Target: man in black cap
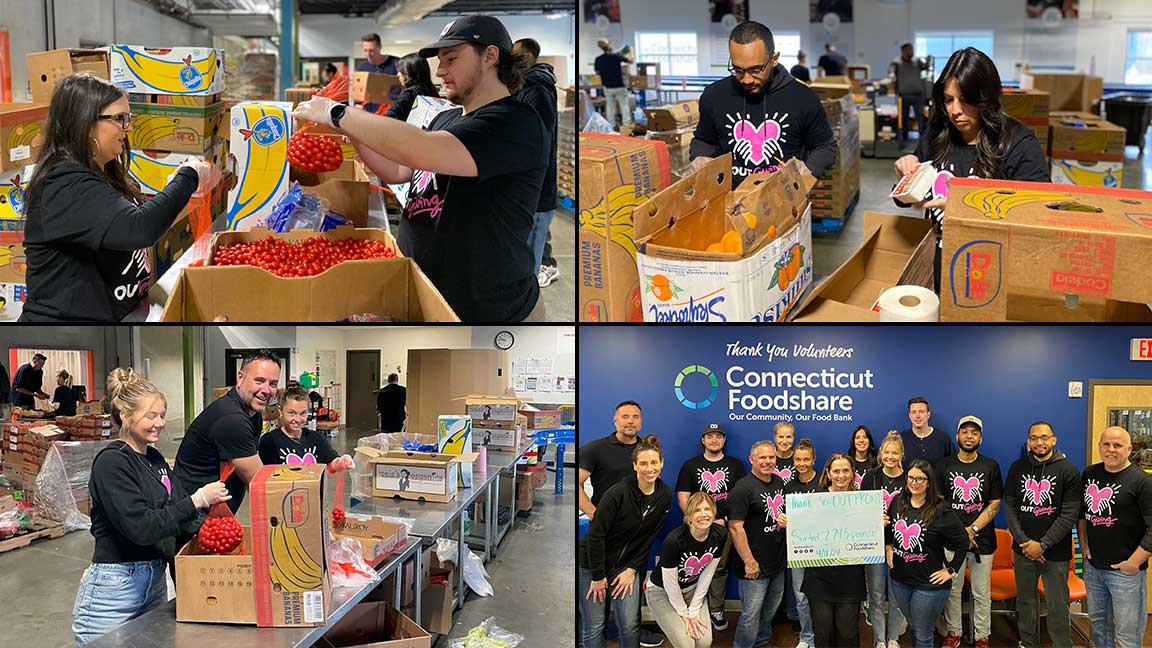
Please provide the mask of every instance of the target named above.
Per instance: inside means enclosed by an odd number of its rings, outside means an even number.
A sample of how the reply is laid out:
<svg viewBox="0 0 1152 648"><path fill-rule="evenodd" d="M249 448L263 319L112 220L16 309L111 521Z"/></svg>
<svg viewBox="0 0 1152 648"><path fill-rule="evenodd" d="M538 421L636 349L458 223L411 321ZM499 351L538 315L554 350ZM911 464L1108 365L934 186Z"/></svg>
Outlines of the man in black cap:
<svg viewBox="0 0 1152 648"><path fill-rule="evenodd" d="M320 96L297 105L294 117L336 127L349 137L364 163L387 184L412 183L401 221L398 242L403 253L416 261L463 321L502 321L543 320L542 308L535 311L540 291L529 238L548 162L549 143L545 127L534 109L510 96L522 86L529 64L524 54L514 54L510 36L500 21L490 16L466 16L450 22L441 33L440 40L418 51L422 57L439 57L437 76L443 80L447 99L461 107L441 112L424 130L403 122L359 111Z"/></svg>
<svg viewBox="0 0 1152 648"><path fill-rule="evenodd" d="M728 493L737 481L745 476L747 472L742 461L734 457L725 456L726 437L723 428L717 422L708 425L702 433L701 442L704 453L689 459L682 465L676 484L677 498L682 511L686 511L688 499L694 492L703 491L712 496L717 506L717 510L714 523L723 526L727 526L727 503ZM721 553L715 574L709 587L708 600L711 621L714 629L723 632L728 626L724 613L725 594L727 579L727 560L732 544L730 536Z"/></svg>

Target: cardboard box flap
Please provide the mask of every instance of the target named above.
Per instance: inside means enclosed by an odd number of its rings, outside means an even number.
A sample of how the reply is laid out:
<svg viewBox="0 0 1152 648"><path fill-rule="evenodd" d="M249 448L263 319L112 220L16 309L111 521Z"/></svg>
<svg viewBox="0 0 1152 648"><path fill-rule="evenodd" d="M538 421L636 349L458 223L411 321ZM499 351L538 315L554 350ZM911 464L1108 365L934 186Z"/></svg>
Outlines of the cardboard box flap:
<svg viewBox="0 0 1152 648"><path fill-rule="evenodd" d="M636 243L641 246L663 231L672 229L677 222L699 210L707 210L710 205L723 205L713 202L729 193L731 179L732 157L729 153L708 162L704 167L675 183L669 188L654 195L634 210L633 215ZM723 233L722 229L712 240L718 240ZM714 210L714 214L722 216L722 211Z"/></svg>
<svg viewBox="0 0 1152 648"><path fill-rule="evenodd" d="M747 178L732 194L731 202L728 208L728 218L731 225L739 234L746 250L756 250L773 225L779 234L786 232L802 218L808 196L817 181L807 168L792 158L775 173L756 174Z"/></svg>
<svg viewBox="0 0 1152 648"><path fill-rule="evenodd" d="M371 458L383 457L386 453L378 448L363 446L357 446L354 450L357 454L362 454Z"/></svg>
<svg viewBox="0 0 1152 648"><path fill-rule="evenodd" d="M469 394L469 395L451 399L454 401L464 400L466 405L473 404L489 403L510 404L518 406L527 402L529 402L512 396L497 396L487 395Z"/></svg>
<svg viewBox="0 0 1152 648"><path fill-rule="evenodd" d="M1127 189L1057 185L1033 182L1018 182L973 178L954 178L950 185L971 191L950 192L945 211L945 219L960 219L1065 230L1099 232L1103 228L1113 235L1128 234L1143 237L1152 237L1152 228L1146 215L1152 211L1152 192Z"/></svg>

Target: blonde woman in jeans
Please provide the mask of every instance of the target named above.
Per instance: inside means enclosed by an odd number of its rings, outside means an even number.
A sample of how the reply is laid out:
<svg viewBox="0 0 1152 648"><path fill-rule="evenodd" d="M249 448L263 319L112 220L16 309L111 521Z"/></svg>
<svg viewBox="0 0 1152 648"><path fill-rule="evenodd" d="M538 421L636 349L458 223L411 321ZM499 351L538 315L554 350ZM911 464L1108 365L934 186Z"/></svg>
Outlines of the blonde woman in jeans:
<svg viewBox="0 0 1152 648"><path fill-rule="evenodd" d="M84 573L75 599L73 629L77 646L88 643L166 600L165 569L176 553L176 535L197 532L201 518L198 511L231 497L221 481L210 483L189 496L170 472L162 454L148 444L155 443L165 425L166 400L161 392L130 369L117 368L109 375L107 391L113 421L120 427L120 439L101 451L93 462L89 486L92 502L90 530L96 541L92 563Z"/></svg>
<svg viewBox="0 0 1152 648"><path fill-rule="evenodd" d="M697 492L688 498L683 525L670 533L662 543L658 567L649 574L645 592L646 601L656 621L674 648L710 648L712 641L712 630L706 598L728 534L726 527L714 523L716 519L716 505L709 493Z"/></svg>

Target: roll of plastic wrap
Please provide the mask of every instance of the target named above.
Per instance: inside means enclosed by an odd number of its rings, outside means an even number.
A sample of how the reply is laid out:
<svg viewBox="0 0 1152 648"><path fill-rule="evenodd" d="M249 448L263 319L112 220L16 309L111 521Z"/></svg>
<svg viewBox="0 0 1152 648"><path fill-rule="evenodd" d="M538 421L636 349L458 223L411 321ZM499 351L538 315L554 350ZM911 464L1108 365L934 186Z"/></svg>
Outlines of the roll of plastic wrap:
<svg viewBox="0 0 1152 648"><path fill-rule="evenodd" d="M937 322L939 313L939 298L932 290L919 286L907 286L901 285L884 290L879 299L880 322Z"/></svg>

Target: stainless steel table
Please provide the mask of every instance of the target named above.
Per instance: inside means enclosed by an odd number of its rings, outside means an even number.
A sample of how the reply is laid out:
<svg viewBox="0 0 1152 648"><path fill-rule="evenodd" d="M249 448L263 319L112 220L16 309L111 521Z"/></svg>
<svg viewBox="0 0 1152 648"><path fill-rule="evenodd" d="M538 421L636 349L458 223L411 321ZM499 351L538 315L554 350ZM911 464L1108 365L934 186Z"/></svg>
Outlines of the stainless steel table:
<svg viewBox="0 0 1152 648"><path fill-rule="evenodd" d="M421 574L421 544L419 537L410 537L406 546L399 552L386 559L377 569L378 575L375 581L361 588L341 587L332 590L331 608L325 626L294 628L263 628L246 625L191 623L176 622L175 600L162 604L88 645L94 648L126 647L135 648L169 647L182 648L226 647L237 646L268 648L291 648L311 646L315 642L390 575L401 573L401 566L410 559L415 559L414 574ZM400 609L401 585L402 577L397 576L392 601L395 608ZM418 619L422 585L419 578L415 578L415 602Z"/></svg>

